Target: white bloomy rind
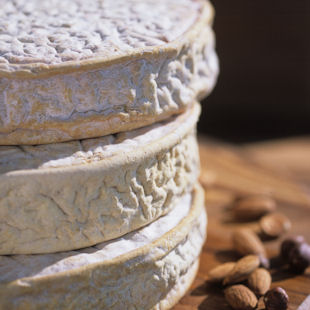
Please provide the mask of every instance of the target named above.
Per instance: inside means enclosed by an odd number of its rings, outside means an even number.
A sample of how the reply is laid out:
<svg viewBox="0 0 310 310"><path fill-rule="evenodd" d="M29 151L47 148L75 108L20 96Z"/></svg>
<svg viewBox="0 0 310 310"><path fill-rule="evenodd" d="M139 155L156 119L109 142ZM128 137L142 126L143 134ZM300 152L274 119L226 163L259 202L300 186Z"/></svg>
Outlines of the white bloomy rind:
<svg viewBox="0 0 310 310"><path fill-rule="evenodd" d="M9 146L0 146L0 254L24 254L47 253L70 250L89 246L118 237L153 221L173 208L181 196L191 191L198 177L199 171L199 155L195 129L201 106L194 104L191 110L163 122L129 132L101 138L47 145L17 147Z"/></svg>
<svg viewBox="0 0 310 310"><path fill-rule="evenodd" d="M173 306L184 293L191 283L197 270L198 258L206 236L206 217L203 190L197 185L190 200L186 198L173 211L146 227L118 239L79 251L40 255L19 255L11 257L0 256L0 309L24 310L47 309L107 309L112 310L135 309L168 309Z"/></svg>
<svg viewBox="0 0 310 310"><path fill-rule="evenodd" d="M0 131L0 144L6 145L23 144L41 144L96 137L141 127L169 117L173 114L182 112L196 99L208 94L214 86L218 72L218 63L214 48L214 37L211 26L214 11L208 1L200 0L147 0L140 4L138 0L122 1L121 6L118 0L92 0L93 4L80 0L70 1L70 5L65 1L55 0L51 1L19 0L15 8L10 1L0 12L7 17L0 20L0 25L7 33L0 35L3 40L0 45ZM12 24L6 18L16 20ZM70 24L70 16L75 16ZM30 8L36 6L35 11ZM89 24L85 21L94 21Z"/></svg>

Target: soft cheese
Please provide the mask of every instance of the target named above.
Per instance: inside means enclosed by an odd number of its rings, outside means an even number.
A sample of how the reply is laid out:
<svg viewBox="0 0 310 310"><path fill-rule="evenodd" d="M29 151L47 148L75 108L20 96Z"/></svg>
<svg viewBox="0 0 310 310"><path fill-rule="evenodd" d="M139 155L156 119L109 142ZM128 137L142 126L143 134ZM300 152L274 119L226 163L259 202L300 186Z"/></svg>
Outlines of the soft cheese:
<svg viewBox="0 0 310 310"><path fill-rule="evenodd" d="M195 99L200 98L210 92L214 86L218 71L218 63L214 48L214 37L211 26L214 11L208 1L200 0L147 0L143 1L99 0L84 1L80 0L65 1L17 0L19 1L1 1L0 27L0 144L5 145L30 144L40 144L96 137L140 127L159 121L177 113L183 112Z"/></svg>
<svg viewBox="0 0 310 310"><path fill-rule="evenodd" d="M129 132L101 138L48 145L18 147L8 146L0 146L0 254L26 254L45 253L69 250L85 247L118 237L153 221L173 208L180 197L191 190L199 175L199 156L195 129L200 110L199 104L194 104L191 110L158 124Z"/></svg>
<svg viewBox="0 0 310 310"><path fill-rule="evenodd" d="M168 309L180 298L193 279L197 269L198 259L206 234L206 216L204 206L203 191L197 184L191 199L186 195L173 211L145 227L124 237L82 250L54 254L30 255L0 256L0 309L21 309L25 310L42 309Z"/></svg>

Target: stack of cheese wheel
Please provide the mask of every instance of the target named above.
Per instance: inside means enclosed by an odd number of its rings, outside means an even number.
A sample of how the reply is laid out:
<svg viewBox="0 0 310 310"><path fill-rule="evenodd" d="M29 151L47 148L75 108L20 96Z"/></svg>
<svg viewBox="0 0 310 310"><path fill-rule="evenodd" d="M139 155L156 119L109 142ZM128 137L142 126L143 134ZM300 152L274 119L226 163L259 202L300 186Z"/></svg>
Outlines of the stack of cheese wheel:
<svg viewBox="0 0 310 310"><path fill-rule="evenodd" d="M199 255L206 236L206 216L203 193L197 181L199 173L199 158L196 134L196 125L200 112L200 105L196 102L212 90L218 74L218 64L214 49L214 36L212 30L213 9L206 0L17 0L3 2L0 12L0 281L0 309L122 309L169 309L180 299L194 279L199 263Z"/></svg>

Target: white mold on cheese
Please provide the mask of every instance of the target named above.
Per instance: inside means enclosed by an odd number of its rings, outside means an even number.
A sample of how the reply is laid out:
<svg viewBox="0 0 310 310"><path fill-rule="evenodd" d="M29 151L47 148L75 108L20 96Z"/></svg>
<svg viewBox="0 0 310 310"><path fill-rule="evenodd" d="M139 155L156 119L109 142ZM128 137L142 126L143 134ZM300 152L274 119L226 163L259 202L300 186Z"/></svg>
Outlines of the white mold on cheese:
<svg viewBox="0 0 310 310"><path fill-rule="evenodd" d="M175 210L142 229L115 240L82 250L54 254L30 255L0 256L0 309L25 309L29 310L42 309L111 309L115 310L132 309L170 309L183 294L192 281L197 270L198 258L206 236L206 214L204 208L203 190L197 185L191 200L185 197Z"/></svg>
<svg viewBox="0 0 310 310"><path fill-rule="evenodd" d="M0 18L0 78L0 145L41 144L97 137L141 127L165 119L174 114L182 112L195 100L209 93L215 84L218 72L218 63L214 48L214 37L211 27L213 10L208 1L200 0L150 0L142 1L98 0L84 1L80 0L64 1L19 0L12 2L5 1L1 13L7 17Z"/></svg>
<svg viewBox="0 0 310 310"><path fill-rule="evenodd" d="M0 146L0 254L23 254L46 253L70 250L85 247L116 238L151 222L170 211L184 194L190 192L199 175L199 155L195 128L200 109L197 103L190 110L165 122L129 132L102 138L48 145L16 147L10 146Z"/></svg>
<svg viewBox="0 0 310 310"><path fill-rule="evenodd" d="M51 65L71 61L90 59L100 56L106 57L125 54L137 48L162 45L172 41L179 37L193 25L199 14L201 3L196 1L182 0L146 0L142 1L132 0L76 0L72 1L54 0L45 1L39 0L2 1L0 15L0 63L2 68L9 68L15 64L21 64L42 63Z"/></svg>

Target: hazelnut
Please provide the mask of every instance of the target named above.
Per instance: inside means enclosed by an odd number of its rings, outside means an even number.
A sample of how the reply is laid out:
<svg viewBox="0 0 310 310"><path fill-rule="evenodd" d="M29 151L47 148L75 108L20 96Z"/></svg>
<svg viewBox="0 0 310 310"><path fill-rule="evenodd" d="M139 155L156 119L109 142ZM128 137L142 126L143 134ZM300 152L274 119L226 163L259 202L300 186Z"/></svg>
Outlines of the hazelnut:
<svg viewBox="0 0 310 310"><path fill-rule="evenodd" d="M281 245L281 247L280 251L282 259L287 262L289 261L289 258L291 250L292 250L300 244L305 242L305 240L303 236L299 235L300 236L293 236L284 240Z"/></svg>
<svg viewBox="0 0 310 310"><path fill-rule="evenodd" d="M267 310L286 310L288 307L288 303L289 299L287 294L285 290L280 287L276 287L276 288L269 290L264 297L264 301L266 309Z"/></svg>
<svg viewBox="0 0 310 310"><path fill-rule="evenodd" d="M310 263L310 246L306 243L301 243L296 246L290 251L289 258L289 262L290 268L293 272L298 273L302 273L309 267Z"/></svg>

